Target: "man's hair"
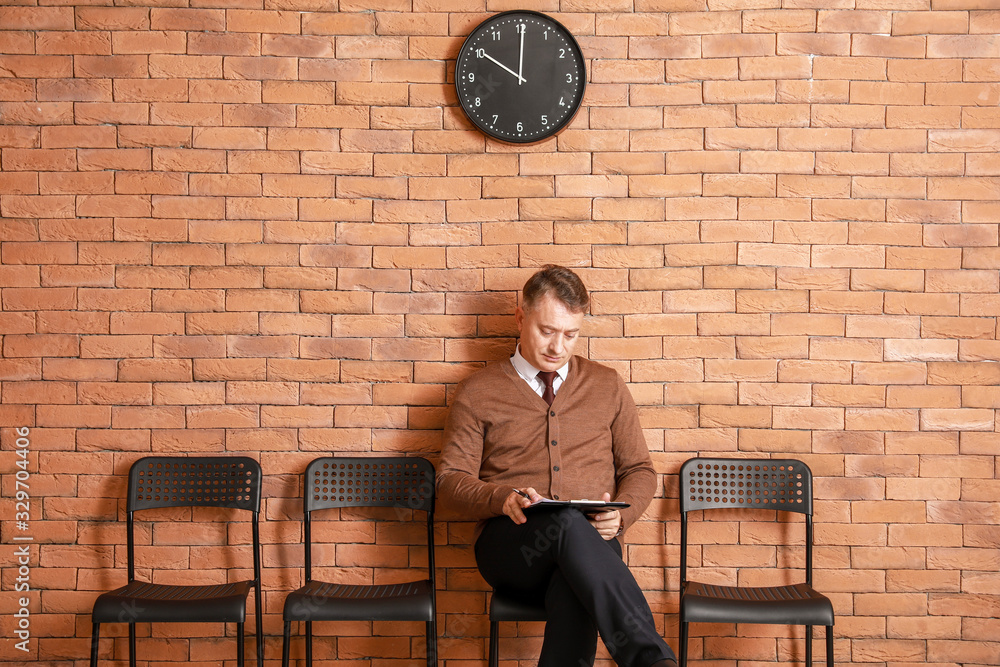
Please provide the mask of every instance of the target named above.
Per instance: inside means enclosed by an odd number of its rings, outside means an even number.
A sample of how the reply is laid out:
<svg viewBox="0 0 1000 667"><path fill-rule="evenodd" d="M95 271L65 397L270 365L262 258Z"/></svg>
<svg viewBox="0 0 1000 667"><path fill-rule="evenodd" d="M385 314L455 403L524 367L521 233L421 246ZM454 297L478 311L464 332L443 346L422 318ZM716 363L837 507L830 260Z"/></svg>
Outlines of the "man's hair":
<svg viewBox="0 0 1000 667"><path fill-rule="evenodd" d="M589 308L590 298L586 288L578 275L571 270L562 266L547 264L538 271L525 283L522 293L522 308L528 312L545 294L550 293L567 307L571 312L584 312Z"/></svg>

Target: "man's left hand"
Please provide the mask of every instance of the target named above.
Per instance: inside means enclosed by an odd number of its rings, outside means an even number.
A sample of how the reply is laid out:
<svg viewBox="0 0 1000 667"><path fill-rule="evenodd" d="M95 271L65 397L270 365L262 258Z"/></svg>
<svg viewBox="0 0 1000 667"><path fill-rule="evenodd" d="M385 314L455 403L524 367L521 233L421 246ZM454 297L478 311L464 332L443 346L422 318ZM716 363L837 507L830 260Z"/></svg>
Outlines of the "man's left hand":
<svg viewBox="0 0 1000 667"><path fill-rule="evenodd" d="M597 530L604 540L610 540L617 536L621 525L621 516L618 510L610 510L598 514L588 515L587 519ZM602 497L603 502L607 502L611 500L610 494L605 492Z"/></svg>

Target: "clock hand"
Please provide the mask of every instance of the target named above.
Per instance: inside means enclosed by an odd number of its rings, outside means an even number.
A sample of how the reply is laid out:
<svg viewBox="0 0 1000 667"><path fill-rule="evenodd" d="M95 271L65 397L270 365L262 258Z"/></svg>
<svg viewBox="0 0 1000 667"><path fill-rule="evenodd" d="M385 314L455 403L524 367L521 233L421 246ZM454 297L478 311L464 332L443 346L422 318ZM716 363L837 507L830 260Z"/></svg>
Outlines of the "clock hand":
<svg viewBox="0 0 1000 667"><path fill-rule="evenodd" d="M525 80L521 75L515 72L511 69L499 61L494 58L484 51L483 54L487 59L493 62L497 65L511 74L518 78L519 83L523 83Z"/></svg>
<svg viewBox="0 0 1000 667"><path fill-rule="evenodd" d="M520 52L518 74L517 73L519 86L525 81L521 75L523 70L523 61L524 41L526 28L522 23L520 34Z"/></svg>

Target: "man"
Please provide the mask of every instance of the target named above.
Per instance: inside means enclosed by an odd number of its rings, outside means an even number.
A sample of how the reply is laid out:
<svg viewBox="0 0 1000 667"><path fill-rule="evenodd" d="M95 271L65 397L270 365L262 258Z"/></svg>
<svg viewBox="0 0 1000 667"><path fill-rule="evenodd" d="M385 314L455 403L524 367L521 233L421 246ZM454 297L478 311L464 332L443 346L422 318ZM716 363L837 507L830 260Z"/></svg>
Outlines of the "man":
<svg viewBox="0 0 1000 667"><path fill-rule="evenodd" d="M617 371L572 354L590 298L580 278L567 268L549 265L532 276L524 286L521 306L515 311L520 343L511 359L489 365L460 382L447 420L437 489L441 502L478 521L475 546L477 565L488 584L543 602L549 614L538 667L585 667L594 663L598 630L616 664L626 667L676 666L673 653L656 631L648 602L621 558L620 536L643 512L653 497L657 481L633 400ZM559 500L598 498L629 503L627 508L586 515L574 508L528 507L544 497Z"/></svg>

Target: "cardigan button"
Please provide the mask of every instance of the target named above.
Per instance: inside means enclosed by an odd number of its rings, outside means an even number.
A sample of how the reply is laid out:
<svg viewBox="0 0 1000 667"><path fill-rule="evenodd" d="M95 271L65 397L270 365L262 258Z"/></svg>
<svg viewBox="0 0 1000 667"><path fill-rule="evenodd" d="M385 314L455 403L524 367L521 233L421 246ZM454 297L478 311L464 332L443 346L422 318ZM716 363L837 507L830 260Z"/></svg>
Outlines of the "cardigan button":
<svg viewBox="0 0 1000 667"><path fill-rule="evenodd" d="M551 443L552 446L556 446L557 445L557 441L556 440L552 440Z"/></svg>
<svg viewBox="0 0 1000 667"><path fill-rule="evenodd" d="M553 470L558 472L559 470L559 466L553 466Z"/></svg>
<svg viewBox="0 0 1000 667"><path fill-rule="evenodd" d="M555 416L556 413L554 411L550 411L550 416Z"/></svg>

